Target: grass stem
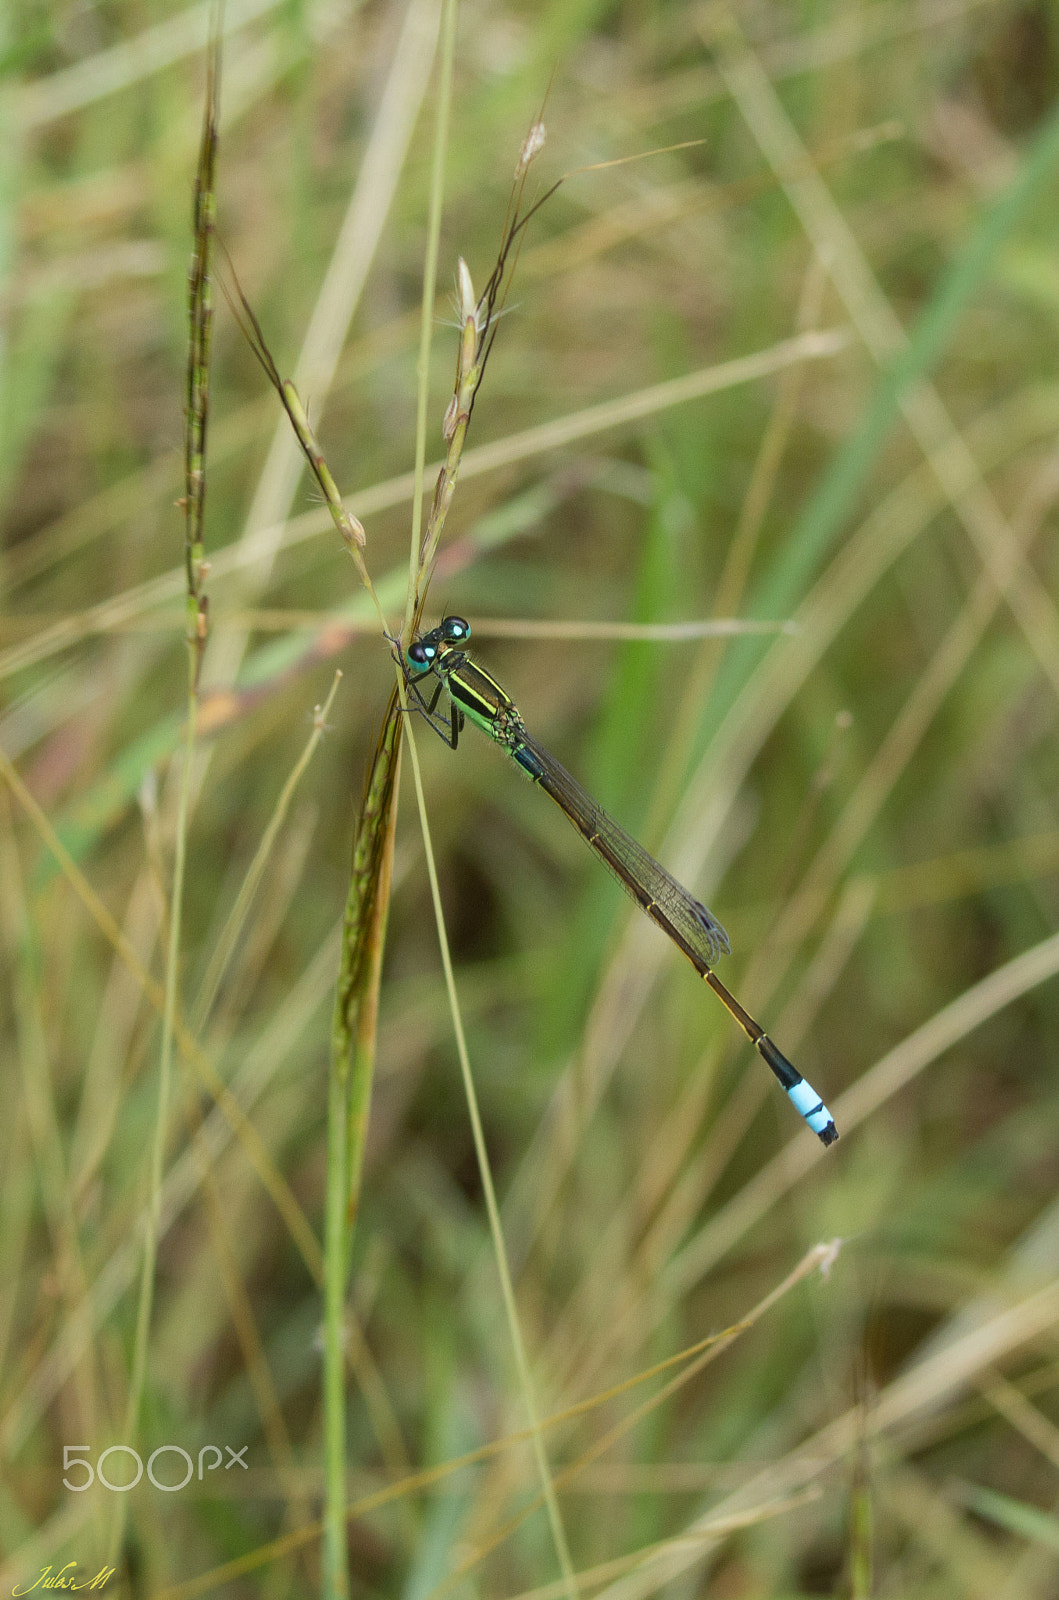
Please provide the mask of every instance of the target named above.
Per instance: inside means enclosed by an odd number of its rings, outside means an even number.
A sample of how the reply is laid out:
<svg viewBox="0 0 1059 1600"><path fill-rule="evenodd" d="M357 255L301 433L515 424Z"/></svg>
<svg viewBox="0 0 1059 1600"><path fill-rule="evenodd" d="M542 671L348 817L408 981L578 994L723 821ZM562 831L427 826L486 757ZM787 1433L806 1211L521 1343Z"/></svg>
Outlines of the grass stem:
<svg viewBox="0 0 1059 1600"><path fill-rule="evenodd" d="M529 1420L533 1451L551 1532L563 1579L563 1591L569 1600L576 1600L579 1591L545 1448L531 1373L521 1328L488 1155L467 1048L451 960L414 735L410 726L407 731L424 847L445 980L462 1077L505 1310L517 1368L522 1399Z"/></svg>

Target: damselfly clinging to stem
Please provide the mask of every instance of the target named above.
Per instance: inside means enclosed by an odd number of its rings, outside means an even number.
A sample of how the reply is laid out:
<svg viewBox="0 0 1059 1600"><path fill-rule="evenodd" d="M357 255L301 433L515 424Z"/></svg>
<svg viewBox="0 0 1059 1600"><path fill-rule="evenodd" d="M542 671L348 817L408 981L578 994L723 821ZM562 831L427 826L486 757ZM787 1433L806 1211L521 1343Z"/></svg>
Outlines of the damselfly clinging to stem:
<svg viewBox="0 0 1059 1600"><path fill-rule="evenodd" d="M565 769L527 730L510 696L468 655L469 623L458 616L446 616L437 627L420 635L403 654L406 679L421 712L455 750L467 717L509 754L523 772L552 798L604 864L652 921L674 942L731 1013L780 1082L797 1110L826 1146L839 1138L834 1121L819 1096L715 975L712 966L730 949L726 932L707 909L628 834L614 822ZM437 702L444 687L451 703L448 718L437 712ZM430 676L437 680L432 696L425 698L421 687Z"/></svg>

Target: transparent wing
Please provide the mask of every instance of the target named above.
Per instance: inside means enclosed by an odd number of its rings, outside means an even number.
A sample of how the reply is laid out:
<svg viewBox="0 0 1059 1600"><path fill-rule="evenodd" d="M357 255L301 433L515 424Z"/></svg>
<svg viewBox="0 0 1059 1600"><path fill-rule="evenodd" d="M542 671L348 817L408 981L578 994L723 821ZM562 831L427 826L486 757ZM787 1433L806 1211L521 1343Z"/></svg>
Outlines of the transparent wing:
<svg viewBox="0 0 1059 1600"><path fill-rule="evenodd" d="M523 729L518 738L540 770L534 774L526 763L522 765L572 821L591 848L644 911L677 944L700 972L708 971L720 957L731 951L727 933L711 912L605 812L558 761Z"/></svg>

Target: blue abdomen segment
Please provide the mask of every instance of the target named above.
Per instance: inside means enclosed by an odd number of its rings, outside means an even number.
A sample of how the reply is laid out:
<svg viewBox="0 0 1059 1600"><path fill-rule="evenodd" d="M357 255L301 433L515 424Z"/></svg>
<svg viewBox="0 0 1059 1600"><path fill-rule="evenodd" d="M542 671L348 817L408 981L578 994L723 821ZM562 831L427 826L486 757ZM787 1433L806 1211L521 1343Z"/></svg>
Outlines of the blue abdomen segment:
<svg viewBox="0 0 1059 1600"><path fill-rule="evenodd" d="M820 1097L810 1084L778 1049L765 1033L756 1040L756 1047L784 1088L791 1102L825 1145L831 1145L839 1136L832 1116Z"/></svg>
<svg viewBox="0 0 1059 1600"><path fill-rule="evenodd" d="M830 1113L817 1093L803 1077L800 1082L787 1090L788 1096L813 1131L828 1145L838 1139L838 1132Z"/></svg>
<svg viewBox="0 0 1059 1600"><path fill-rule="evenodd" d="M515 761L534 782L539 781L545 774L544 768L532 750L521 743L510 747L510 753Z"/></svg>

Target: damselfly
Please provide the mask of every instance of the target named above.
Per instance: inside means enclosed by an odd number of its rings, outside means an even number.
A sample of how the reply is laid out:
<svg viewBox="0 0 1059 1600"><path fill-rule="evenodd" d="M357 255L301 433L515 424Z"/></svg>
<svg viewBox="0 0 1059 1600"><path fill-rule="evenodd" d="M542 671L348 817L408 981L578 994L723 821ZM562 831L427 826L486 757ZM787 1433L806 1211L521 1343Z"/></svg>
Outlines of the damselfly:
<svg viewBox="0 0 1059 1600"><path fill-rule="evenodd" d="M800 1114L826 1146L839 1138L833 1119L819 1096L715 975L713 966L730 948L727 934L711 913L628 834L605 813L563 766L529 734L515 705L496 680L471 660L465 647L471 632L466 619L447 615L437 627L418 636L403 657L408 684L428 721L455 750L467 717L510 755L523 772L552 798L615 878L646 914L673 941L730 1012L771 1069ZM443 687L451 705L448 719L435 709ZM426 700L420 687L432 675L437 681L432 697Z"/></svg>

